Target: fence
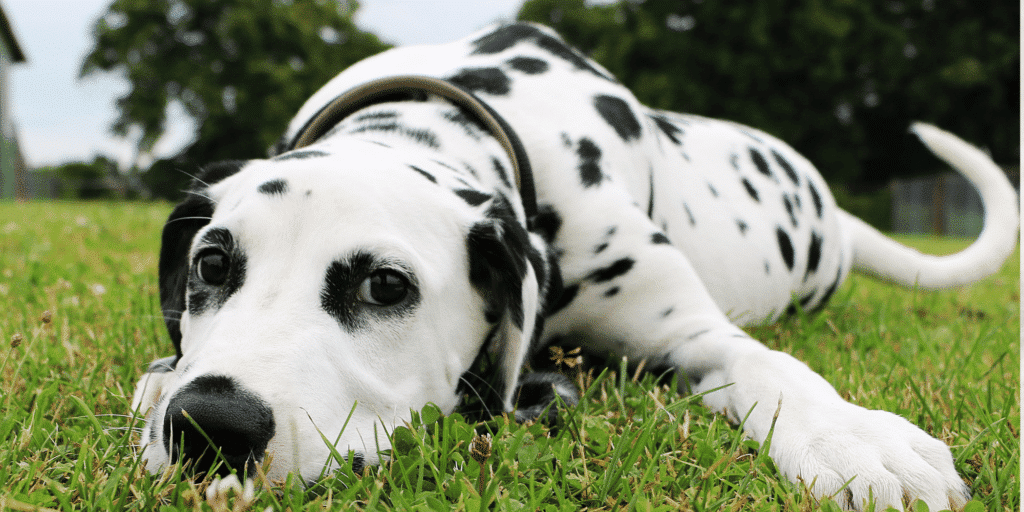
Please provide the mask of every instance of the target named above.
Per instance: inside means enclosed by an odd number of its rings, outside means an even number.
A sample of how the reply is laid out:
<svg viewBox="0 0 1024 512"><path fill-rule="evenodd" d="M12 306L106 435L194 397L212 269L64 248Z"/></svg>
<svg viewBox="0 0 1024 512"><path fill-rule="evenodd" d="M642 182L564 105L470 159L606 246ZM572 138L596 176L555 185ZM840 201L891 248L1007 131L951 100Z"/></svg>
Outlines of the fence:
<svg viewBox="0 0 1024 512"><path fill-rule="evenodd" d="M899 233L927 233L970 238L976 237L981 231L983 224L984 210L979 196L971 183L957 173L944 173L939 175L910 179L897 179L890 182L892 221L893 231ZM1011 178L1019 194L1019 173L1011 173Z"/></svg>

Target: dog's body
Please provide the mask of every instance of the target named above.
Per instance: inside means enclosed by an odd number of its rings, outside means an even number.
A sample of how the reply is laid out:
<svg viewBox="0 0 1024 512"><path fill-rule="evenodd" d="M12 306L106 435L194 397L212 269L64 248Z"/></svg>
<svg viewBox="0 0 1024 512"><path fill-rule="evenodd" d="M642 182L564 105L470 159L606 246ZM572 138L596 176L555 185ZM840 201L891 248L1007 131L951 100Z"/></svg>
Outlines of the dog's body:
<svg viewBox="0 0 1024 512"><path fill-rule="evenodd" d="M905 284L938 287L970 282L996 269L1014 247L1017 215L1013 191L986 156L953 136L924 125L914 128L928 146L979 184L986 207L986 230L973 247L952 258L930 258L902 248L836 207L816 169L790 147L768 135L733 123L647 109L598 65L578 55L544 27L520 24L498 27L450 44L395 49L352 66L310 99L290 125L279 155L269 160L223 164L209 168L167 222L161 256L161 296L177 355L151 367L136 391L135 406L148 413L143 443L149 469L158 470L178 455L198 460L206 444L193 433L192 420L222 446L227 461L240 464L272 451L274 477L294 470L307 480L320 476L331 451L324 439L370 464L388 444L384 433L429 401L450 412L458 405L462 377L482 359L491 359L497 406L512 411L521 367L530 353L556 339L676 369L694 393L731 385L704 396L709 407L740 420L753 439L764 442L778 410L770 453L785 476L814 484L815 494L832 495L853 478L840 500L857 509L871 492L877 503L899 506L907 496L922 498L933 510L963 504L968 494L946 446L898 416L849 404L807 366L750 338L735 325L775 320L796 302L807 309L822 306L852 269L866 270ZM399 74L439 78L474 94L522 143L511 151L471 107L423 91L381 97L360 107L306 147L293 149L311 123L336 98L362 84ZM558 379L526 378L525 384L570 396ZM518 167L529 191L521 195L513 169Z"/></svg>

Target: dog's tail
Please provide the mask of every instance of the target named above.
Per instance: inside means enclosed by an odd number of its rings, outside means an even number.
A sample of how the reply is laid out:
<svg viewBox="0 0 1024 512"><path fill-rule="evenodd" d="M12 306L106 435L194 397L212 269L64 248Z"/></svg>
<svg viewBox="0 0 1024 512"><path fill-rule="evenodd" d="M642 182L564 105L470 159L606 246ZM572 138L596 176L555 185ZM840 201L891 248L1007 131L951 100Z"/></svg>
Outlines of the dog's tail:
<svg viewBox="0 0 1024 512"><path fill-rule="evenodd" d="M903 285L931 289L964 285L981 279L997 271L1016 246L1018 235L1018 201L1017 194L1002 171L985 153L954 135L929 124L914 123L911 129L933 153L956 169L973 184L980 194L984 209L984 224L982 232L972 245L957 253L945 256L926 255L904 246L889 238L859 219L845 212L841 212L841 218L852 238L853 256L853 269L868 274Z"/></svg>

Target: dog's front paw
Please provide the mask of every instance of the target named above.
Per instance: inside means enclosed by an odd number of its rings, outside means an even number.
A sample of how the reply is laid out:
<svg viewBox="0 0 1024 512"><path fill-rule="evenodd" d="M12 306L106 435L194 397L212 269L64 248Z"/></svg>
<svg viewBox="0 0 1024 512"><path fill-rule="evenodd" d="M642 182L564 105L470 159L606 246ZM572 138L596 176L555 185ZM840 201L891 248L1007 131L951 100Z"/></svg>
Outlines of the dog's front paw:
<svg viewBox="0 0 1024 512"><path fill-rule="evenodd" d="M784 404L777 421L769 452L782 473L792 481L805 483L817 497L830 497L848 510L866 510L869 497L873 498L876 511L890 506L901 510L917 499L924 501L932 511L962 508L970 498L969 490L957 474L949 448L900 416L885 411L869 410L843 401L802 410L787 409Z"/></svg>

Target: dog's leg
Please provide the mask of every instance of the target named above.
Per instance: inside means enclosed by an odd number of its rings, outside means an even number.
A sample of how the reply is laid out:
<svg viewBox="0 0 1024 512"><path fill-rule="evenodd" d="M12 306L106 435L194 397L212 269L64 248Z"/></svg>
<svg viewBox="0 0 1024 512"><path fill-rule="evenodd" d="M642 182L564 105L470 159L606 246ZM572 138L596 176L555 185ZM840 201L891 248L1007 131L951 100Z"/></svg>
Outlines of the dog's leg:
<svg viewBox="0 0 1024 512"><path fill-rule="evenodd" d="M761 444L771 436L769 453L787 478L808 484L817 496L832 496L847 508L861 510L869 496L873 496L877 507L900 506L912 499L923 499L932 510L961 507L968 498L968 491L956 473L949 448L899 416L883 411L871 411L844 401L832 386L807 366L788 354L771 350L732 325L713 300L685 255L663 241L646 217L622 211L615 216L619 228L598 255L565 254L563 271L577 296L549 321L547 334L580 335L593 341L596 349L613 351L636 360L644 357L674 365L694 393L707 392L703 401L716 412L723 412L734 422L743 422L744 431Z"/></svg>

